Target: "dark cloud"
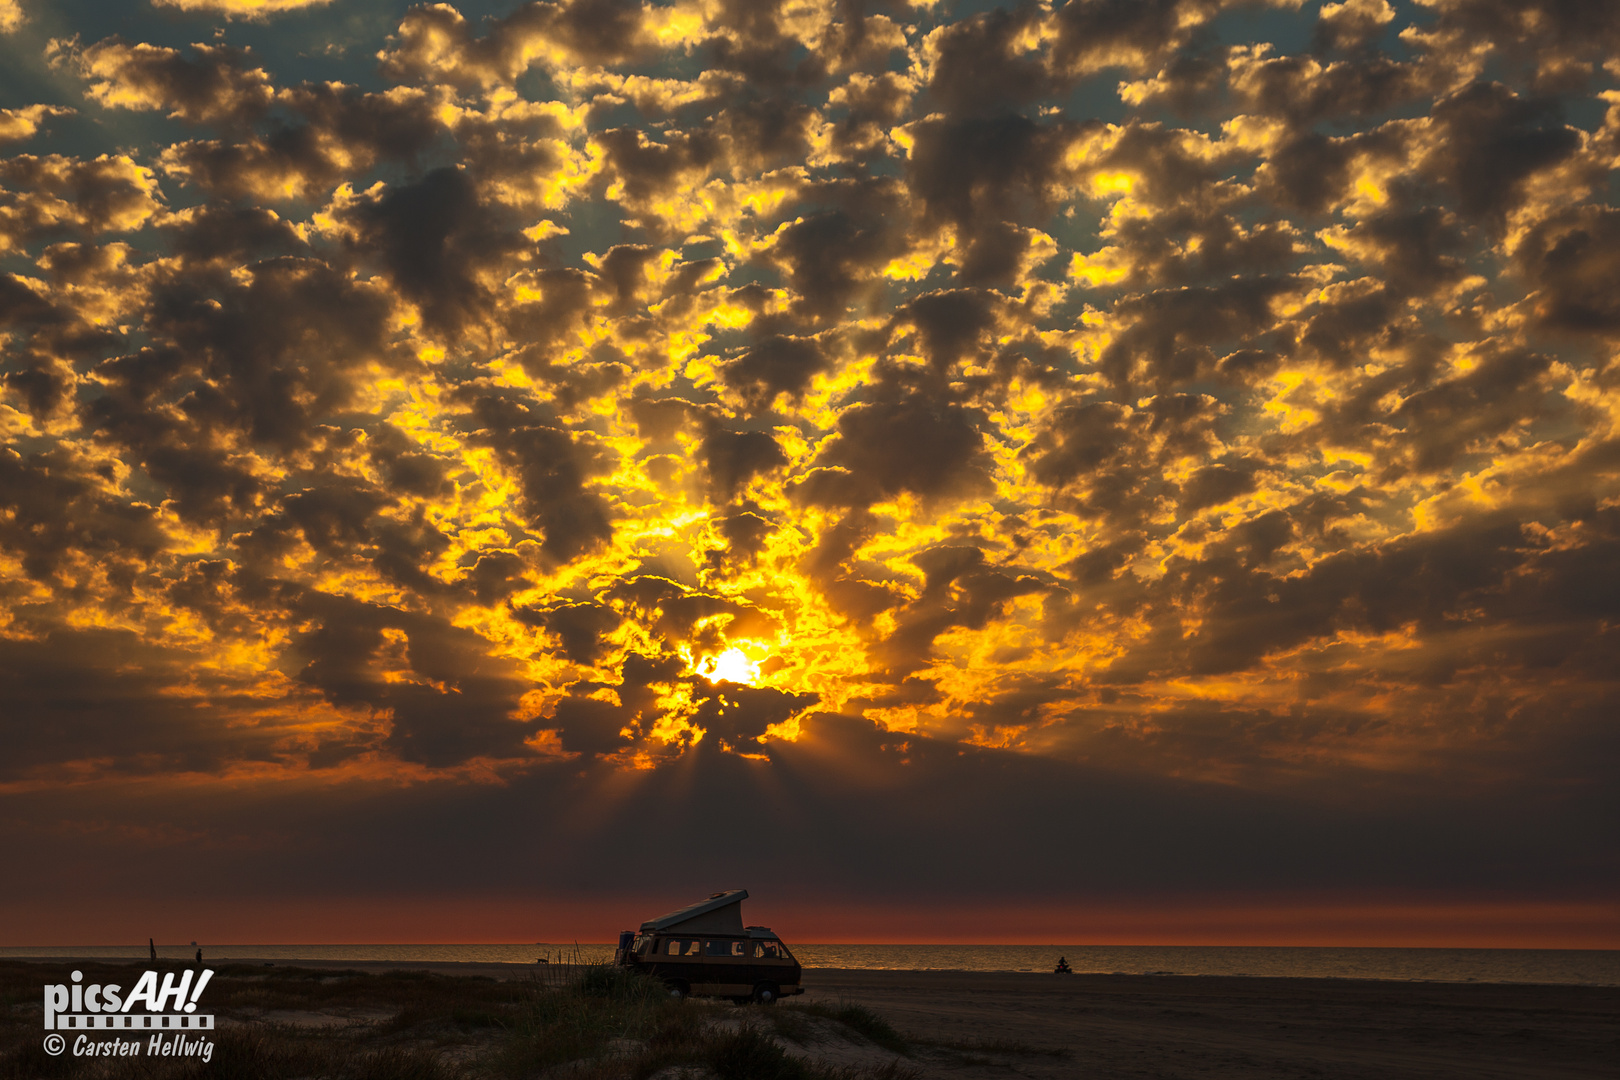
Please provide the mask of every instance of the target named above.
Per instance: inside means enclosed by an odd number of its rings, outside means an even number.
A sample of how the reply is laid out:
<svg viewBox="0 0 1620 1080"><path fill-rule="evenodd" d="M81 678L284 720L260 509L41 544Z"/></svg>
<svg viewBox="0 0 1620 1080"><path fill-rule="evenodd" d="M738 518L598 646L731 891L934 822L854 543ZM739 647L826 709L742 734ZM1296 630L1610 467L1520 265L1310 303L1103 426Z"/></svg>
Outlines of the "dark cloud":
<svg viewBox="0 0 1620 1080"><path fill-rule="evenodd" d="M1348 366L1367 354L1372 344L1388 337L1393 326L1401 323L1401 297L1388 287L1369 277L1360 286L1342 290L1326 302L1320 303L1305 322L1299 341L1304 347L1333 365Z"/></svg>
<svg viewBox="0 0 1620 1080"><path fill-rule="evenodd" d="M592 297L592 280L585 272L574 268L540 269L527 276L539 297L524 299L511 305L504 314L503 329L519 342L519 358L525 368L538 377L561 383L570 381L570 371L553 363L554 359L579 341L589 317Z"/></svg>
<svg viewBox="0 0 1620 1080"><path fill-rule="evenodd" d="M768 688L758 688L717 683L714 695L703 701L693 719L711 735L744 752L759 752L759 738L770 728L818 705L819 699L815 694L790 694Z"/></svg>
<svg viewBox="0 0 1620 1080"><path fill-rule="evenodd" d="M737 73L753 84L774 87L797 82L811 82L825 75L825 60L814 53L805 54L799 38L784 24L785 5L781 0L722 0L707 24L700 55L703 66Z"/></svg>
<svg viewBox="0 0 1620 1080"><path fill-rule="evenodd" d="M728 503L755 476L783 468L790 462L773 436L766 432L751 431L737 432L715 426L704 437L699 445L698 454L709 474L711 496L716 503Z"/></svg>
<svg viewBox="0 0 1620 1080"><path fill-rule="evenodd" d="M773 335L749 347L733 362L727 365L723 373L724 380L739 391L754 407L769 407L779 393L797 397L803 394L816 374L829 368L832 362L824 353L821 343L814 338Z"/></svg>
<svg viewBox="0 0 1620 1080"><path fill-rule="evenodd" d="M301 599L296 613L316 625L294 638L282 663L336 706L368 706L390 719L386 744L404 760L443 767L478 757L511 757L525 754L523 743L534 724L511 719L523 686L511 661L487 655L489 643L470 630L450 626L444 620L313 592Z"/></svg>
<svg viewBox="0 0 1620 1080"><path fill-rule="evenodd" d="M1162 290L1121 300L1114 309L1130 323L1101 353L1100 368L1121 388L1146 380L1163 389L1187 383L1210 371L1218 356L1217 347L1237 348L1249 343L1257 334L1272 327L1272 300L1291 285L1286 279L1258 276L1234 279L1219 286Z"/></svg>
<svg viewBox="0 0 1620 1080"><path fill-rule="evenodd" d="M0 503L7 511L0 529L6 547L29 579L49 579L85 557L99 559L114 586L126 593L142 563L156 557L167 545L151 506L131 505L116 493L94 463L60 449L24 456L12 447L0 456L0 475L6 480L0 487Z"/></svg>
<svg viewBox="0 0 1620 1080"><path fill-rule="evenodd" d="M811 319L838 318L859 301L872 284L876 272L889 256L900 254L902 238L896 233L895 223L875 215L857 215L839 209L819 213L796 221L782 230L771 253L774 261L781 265L798 298L797 306Z"/></svg>
<svg viewBox="0 0 1620 1080"><path fill-rule="evenodd" d="M1609 207L1584 207L1575 212L1551 218L1537 228L1515 254L1536 288L1535 300L1537 315L1552 330L1611 335L1620 329L1620 301L1606 283L1614 280L1620 263L1620 213Z"/></svg>
<svg viewBox="0 0 1620 1080"><path fill-rule="evenodd" d="M1191 514L1256 490L1257 482L1252 466L1215 463L1199 469L1182 487L1180 503L1183 512Z"/></svg>
<svg viewBox="0 0 1620 1080"><path fill-rule="evenodd" d="M1364 47L1383 34L1395 17L1395 10L1387 0L1350 0L1324 6L1313 32L1313 48L1320 51Z"/></svg>
<svg viewBox="0 0 1620 1080"><path fill-rule="evenodd" d="M763 550L767 539L777 528L772 522L759 514L746 510L719 519L718 527L728 546L727 553L733 559L743 562L751 561Z"/></svg>
<svg viewBox="0 0 1620 1080"><path fill-rule="evenodd" d="M162 194L152 173L125 156L104 154L89 160L54 155L40 156L24 154L0 161L0 206L4 211L0 240L5 249L21 249L46 241L139 229L162 209Z"/></svg>
<svg viewBox="0 0 1620 1080"><path fill-rule="evenodd" d="M1524 185L1533 175L1568 161L1581 144L1577 132L1562 123L1555 101L1522 96L1500 83L1475 82L1436 102L1432 114L1437 128L1434 148L1427 158L1425 171L1454 193L1460 214L1494 222L1518 206L1524 196Z"/></svg>
<svg viewBox="0 0 1620 1080"><path fill-rule="evenodd" d="M186 259L232 266L254 262L267 257L308 254L308 248L291 223L268 208L212 203L177 213L168 225L174 232L173 246L176 253Z"/></svg>
<svg viewBox="0 0 1620 1080"><path fill-rule="evenodd" d="M317 418L347 405L356 389L355 371L368 361L395 362L386 331L390 304L382 291L360 283L321 261L284 257L259 261L240 279L177 279L155 299L151 329L200 363L208 379L192 388L179 402L181 412L205 430L220 425L239 429L247 439L288 449L308 443Z"/></svg>
<svg viewBox="0 0 1620 1080"><path fill-rule="evenodd" d="M89 85L90 96L105 106L161 110L191 124L248 125L263 117L275 101L276 89L266 71L251 65L251 52L222 44L194 44L189 56L180 50L139 43L131 45L115 35L70 55Z"/></svg>
<svg viewBox="0 0 1620 1080"><path fill-rule="evenodd" d="M1048 427L1039 434L1025 453L1033 457L1032 470L1037 480L1052 487L1063 487L1115 460L1130 453L1131 433L1127 420L1131 410L1116 403L1099 401L1065 406L1057 411Z"/></svg>
<svg viewBox="0 0 1620 1080"><path fill-rule="evenodd" d="M894 399L852 406L840 416L837 435L825 446L797 492L805 501L827 505L860 505L907 492L930 499L982 493L989 487L988 463L974 413L960 406L939 403L921 394L908 394Z"/></svg>
<svg viewBox="0 0 1620 1080"><path fill-rule="evenodd" d="M645 304L645 294L648 288L647 275L648 263L658 255L655 249L645 245L614 245L602 258L598 266L598 271L604 283L612 292L615 301L614 310L620 314L629 314Z"/></svg>
<svg viewBox="0 0 1620 1080"><path fill-rule="evenodd" d="M1191 41L1204 25L1228 3L1202 0L1069 0L1056 13L1055 21L1058 37L1052 52L1059 69L1079 74L1117 66L1134 71L1156 63L1161 56Z"/></svg>
<svg viewBox="0 0 1620 1080"><path fill-rule="evenodd" d="M9 637L0 642L0 684L8 704L0 723L9 751L0 773L7 781L50 772L68 762L100 761L113 770L139 774L216 769L245 750L250 757L269 758L275 733L254 730L227 737L220 726L236 695L226 687L207 698L176 697L185 687L188 656L148 645L129 630L63 628L32 639Z"/></svg>
<svg viewBox="0 0 1620 1080"><path fill-rule="evenodd" d="M571 753L606 756L644 742L654 726L669 710L660 701L660 687L674 687L680 680L684 664L673 653L650 657L632 651L624 659L618 684L577 683L571 695L558 703L550 723L558 732L563 748Z"/></svg>
<svg viewBox="0 0 1620 1080"><path fill-rule="evenodd" d="M990 261L984 272L992 279L1005 267L1005 255L998 261L984 249L1007 244L1006 221L1036 220L1045 215L1057 184L1066 178L1065 153L1084 126L1066 122L1043 124L1016 113L1000 112L952 119L929 117L910 126L913 144L906 163L908 186L931 222L953 225L966 263Z"/></svg>
<svg viewBox="0 0 1620 1080"><path fill-rule="evenodd" d="M1592 5L1556 0L1531 0L1525 3L1513 3L1506 0L1451 0L1437 5L1439 18L1435 30L1440 34L1454 34L1466 41L1483 43L1518 60L1529 60L1539 68L1556 70L1574 63L1611 59L1620 43L1620 13L1605 5Z"/></svg>
<svg viewBox="0 0 1620 1080"><path fill-rule="evenodd" d="M937 53L928 90L949 112L989 110L1026 103L1046 96L1054 90L1043 53L1026 49L1025 41L1038 30L1045 13L1033 4L1022 4L1011 10L1001 9L972 15L943 28L934 43Z"/></svg>
<svg viewBox="0 0 1620 1080"><path fill-rule="evenodd" d="M1045 584L1035 577L988 566L982 548L945 546L921 552L911 560L925 575L920 596L897 613L895 630L874 649L875 656L891 675L908 675L926 666L933 657L934 640L942 633L957 628L980 630L1003 612L1005 603L1019 596L1042 591Z"/></svg>
<svg viewBox="0 0 1620 1080"><path fill-rule="evenodd" d="M474 429L470 437L474 442L492 447L517 475L527 510L544 535L540 550L550 559L565 563L599 546L613 536L608 507L601 496L585 487L590 480L611 468L611 453L588 434L571 432L547 422L532 409L508 397L486 394L474 398L467 423Z"/></svg>
<svg viewBox="0 0 1620 1080"><path fill-rule="evenodd" d="M524 622L544 627L558 638L563 655L574 662L585 664L595 663L605 655L606 648L603 637L621 624L622 619L612 608L598 603L583 602L562 604L546 609L514 607L514 614Z"/></svg>
<svg viewBox="0 0 1620 1080"><path fill-rule="evenodd" d="M1346 198L1353 179L1353 167L1359 158L1392 160L1405 153L1405 139L1398 130L1386 125L1368 132L1336 137L1313 131L1306 131L1291 135L1271 152L1257 172L1257 180L1266 196L1288 208L1309 213L1321 213L1338 204Z"/></svg>
<svg viewBox="0 0 1620 1080"><path fill-rule="evenodd" d="M923 351L935 367L943 371L951 367L966 356L978 351L987 332L996 327L996 298L983 292L963 290L947 290L922 295L911 302L899 312L917 331Z"/></svg>
<svg viewBox="0 0 1620 1080"><path fill-rule="evenodd" d="M621 0L574 0L562 3L533 0L502 19L493 20L486 36L474 38L463 15L447 4L419 4L404 15L393 47L380 54L382 74L400 82L447 82L462 88L514 82L543 54L547 45L562 51L572 63L600 63L627 60L640 49L638 8Z"/></svg>
<svg viewBox="0 0 1620 1080"><path fill-rule="evenodd" d="M421 449L408 435L393 425L384 424L366 441L366 449L372 460L382 470L387 490L425 497L430 497L444 492L448 485L444 460Z"/></svg>
<svg viewBox="0 0 1620 1080"><path fill-rule="evenodd" d="M0 319L10 326L59 322L65 317L28 282L11 273L0 276L0 296L4 296L4 307L0 309Z"/></svg>
<svg viewBox="0 0 1620 1080"><path fill-rule="evenodd" d="M1519 524L1499 517L1431 534L1403 539L1368 550L1328 557L1301 577L1265 578L1258 588L1244 577L1253 571L1211 568L1217 575L1195 572L1188 584L1210 582L1208 621L1192 641L1190 663L1205 672L1238 670L1264 655L1347 627L1387 634L1411 623L1429 632L1441 632L1468 607L1504 587L1508 575L1526 561L1529 541Z"/></svg>
<svg viewBox="0 0 1620 1080"><path fill-rule="evenodd" d="M709 131L692 132L672 131L657 139L649 137L646 132L630 128L616 128L599 133L596 137L604 148L611 175L622 191L622 199L632 206L645 204L672 191L681 184L699 181L720 158L722 147L717 137Z"/></svg>
<svg viewBox="0 0 1620 1080"><path fill-rule="evenodd" d="M705 654L717 651L723 640L741 637L769 636L776 627L770 615L745 599L735 599L688 587L662 577L644 575L627 579L613 586L602 597L623 613L634 613L648 629L673 645L692 644Z"/></svg>
<svg viewBox="0 0 1620 1080"><path fill-rule="evenodd" d="M378 199L356 205L350 217L359 230L358 246L376 252L398 290L419 307L426 325L443 334L455 334L488 312L492 306L482 274L524 244L516 232L502 229L487 203L481 201L472 182L463 171L448 167L428 173L417 182L388 190Z"/></svg>
<svg viewBox="0 0 1620 1080"><path fill-rule="evenodd" d="M1329 119L1342 122L1349 118L1376 118L1442 88L1443 72L1377 54L1358 53L1350 58L1324 62L1308 56L1257 56L1235 59L1230 68L1230 85L1245 111L1281 118L1304 134L1311 126ZM1346 38L1335 32L1325 36L1330 48L1341 47Z"/></svg>
<svg viewBox="0 0 1620 1080"><path fill-rule="evenodd" d="M357 170L368 170L380 163L416 163L446 131L434 101L422 93L367 93L340 83L306 84L279 92L276 109L251 137L219 138L178 142L164 150L163 170L211 196L279 201L290 198L323 199Z"/></svg>
<svg viewBox="0 0 1620 1080"><path fill-rule="evenodd" d="M883 153L889 127L904 116L911 108L911 96L905 83L897 73L884 72L874 77L853 75L847 83L829 94L829 111L838 116L834 128L834 138L839 148L853 160L863 162Z"/></svg>
<svg viewBox="0 0 1620 1080"><path fill-rule="evenodd" d="M1392 209L1366 218L1343 235L1368 270L1375 271L1393 293L1404 296L1429 294L1460 279L1466 270L1461 254L1466 248L1466 236L1454 218L1439 207L1426 206L1419 209Z"/></svg>
<svg viewBox="0 0 1620 1080"><path fill-rule="evenodd" d="M796 101L768 97L757 99L744 99L735 106L722 111L716 119L718 128L727 142L732 166L763 170L799 163L810 153L810 128L817 115L809 106Z"/></svg>
<svg viewBox="0 0 1620 1080"><path fill-rule="evenodd" d="M1536 385L1550 364L1550 358L1523 350L1509 350L1482 356L1471 370L1453 379L1442 380L1406 398L1393 416L1405 423L1413 466L1428 471L1452 465L1457 454L1470 448L1487 449L1489 440L1506 432L1515 424L1527 423L1552 411L1537 400Z"/></svg>

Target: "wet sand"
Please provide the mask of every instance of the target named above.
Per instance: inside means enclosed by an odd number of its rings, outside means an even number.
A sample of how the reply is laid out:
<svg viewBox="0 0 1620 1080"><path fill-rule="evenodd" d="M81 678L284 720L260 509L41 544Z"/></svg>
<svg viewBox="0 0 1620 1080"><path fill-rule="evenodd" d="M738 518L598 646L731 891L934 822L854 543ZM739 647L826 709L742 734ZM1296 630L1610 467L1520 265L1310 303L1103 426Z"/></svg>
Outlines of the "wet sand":
<svg viewBox="0 0 1620 1080"><path fill-rule="evenodd" d="M805 972L806 1001L859 1001L916 1038L947 1043L1016 1042L1032 1048L1069 1051L1066 1058L994 1055L994 1064L929 1062L926 1075L961 1077L1167 1078L1403 1080L1407 1078L1620 1078L1620 988L1217 977L951 973L820 969Z"/></svg>

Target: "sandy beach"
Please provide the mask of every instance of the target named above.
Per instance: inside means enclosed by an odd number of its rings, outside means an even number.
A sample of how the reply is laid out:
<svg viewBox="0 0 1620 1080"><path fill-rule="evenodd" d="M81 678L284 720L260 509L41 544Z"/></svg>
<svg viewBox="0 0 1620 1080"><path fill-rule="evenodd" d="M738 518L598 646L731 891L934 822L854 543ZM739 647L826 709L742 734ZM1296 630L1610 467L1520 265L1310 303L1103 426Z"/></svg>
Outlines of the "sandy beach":
<svg viewBox="0 0 1620 1080"><path fill-rule="evenodd" d="M972 1043L1004 1040L1069 1052L1068 1058L1020 1057L1013 1068L1022 1076L1250 1080L1277 1078L1515 1078L1620 1076L1620 988L1435 984L1340 980L813 970L805 974L806 1000L857 1000L889 1019L897 1028L919 1039ZM929 1064L928 1075L1005 1077L1008 1065L1000 1060L993 1065Z"/></svg>
<svg viewBox="0 0 1620 1080"><path fill-rule="evenodd" d="M1426 983L1349 980L807 969L804 994L780 1008L863 1005L889 1022L911 1042L903 1063L923 1076L960 1078L1025 1077L1163 1078L1167 1080L1268 1080L1286 1078L1591 1078L1620 1076L1620 987ZM230 965L361 971L381 975L411 970L516 982L546 977L542 965L446 963L273 961L231 958ZM838 1048L837 1063L875 1067L896 1056L875 1046ZM382 1012L346 1013L327 1022L383 1022ZM265 1016L281 1022L322 1023L318 1004L305 1016ZM737 1007L716 1001L693 1004L720 1013ZM73 961L44 961L38 966L55 968Z"/></svg>

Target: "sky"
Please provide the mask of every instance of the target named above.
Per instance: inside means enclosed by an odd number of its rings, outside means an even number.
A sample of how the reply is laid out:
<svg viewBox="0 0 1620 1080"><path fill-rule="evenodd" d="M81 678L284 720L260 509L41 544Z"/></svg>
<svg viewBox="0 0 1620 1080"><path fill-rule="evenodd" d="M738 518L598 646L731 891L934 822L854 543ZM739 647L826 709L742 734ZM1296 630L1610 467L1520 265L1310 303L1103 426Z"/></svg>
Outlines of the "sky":
<svg viewBox="0 0 1620 1080"><path fill-rule="evenodd" d="M0 0L0 944L591 941L723 888L749 888L749 915L790 940L1620 946L1620 51L1620 6L1575 0L1088 0L1010 5L872 0L560 0L461 7L360 0Z"/></svg>

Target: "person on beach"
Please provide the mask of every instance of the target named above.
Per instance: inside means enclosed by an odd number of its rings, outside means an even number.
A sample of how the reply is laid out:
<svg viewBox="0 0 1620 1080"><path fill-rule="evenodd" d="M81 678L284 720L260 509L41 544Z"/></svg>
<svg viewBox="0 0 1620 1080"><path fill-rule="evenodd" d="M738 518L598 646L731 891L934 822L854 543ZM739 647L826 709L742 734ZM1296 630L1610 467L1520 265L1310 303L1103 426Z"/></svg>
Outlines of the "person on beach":
<svg viewBox="0 0 1620 1080"><path fill-rule="evenodd" d="M198 948L195 955L195 962L199 967L202 963L202 950Z"/></svg>
<svg viewBox="0 0 1620 1080"><path fill-rule="evenodd" d="M155 962L158 958L158 957L155 947L154 939L149 937L149 947L150 959Z"/></svg>
<svg viewBox="0 0 1620 1080"><path fill-rule="evenodd" d="M1072 969L1065 957L1060 956L1054 973L1059 974L1073 974Z"/></svg>

